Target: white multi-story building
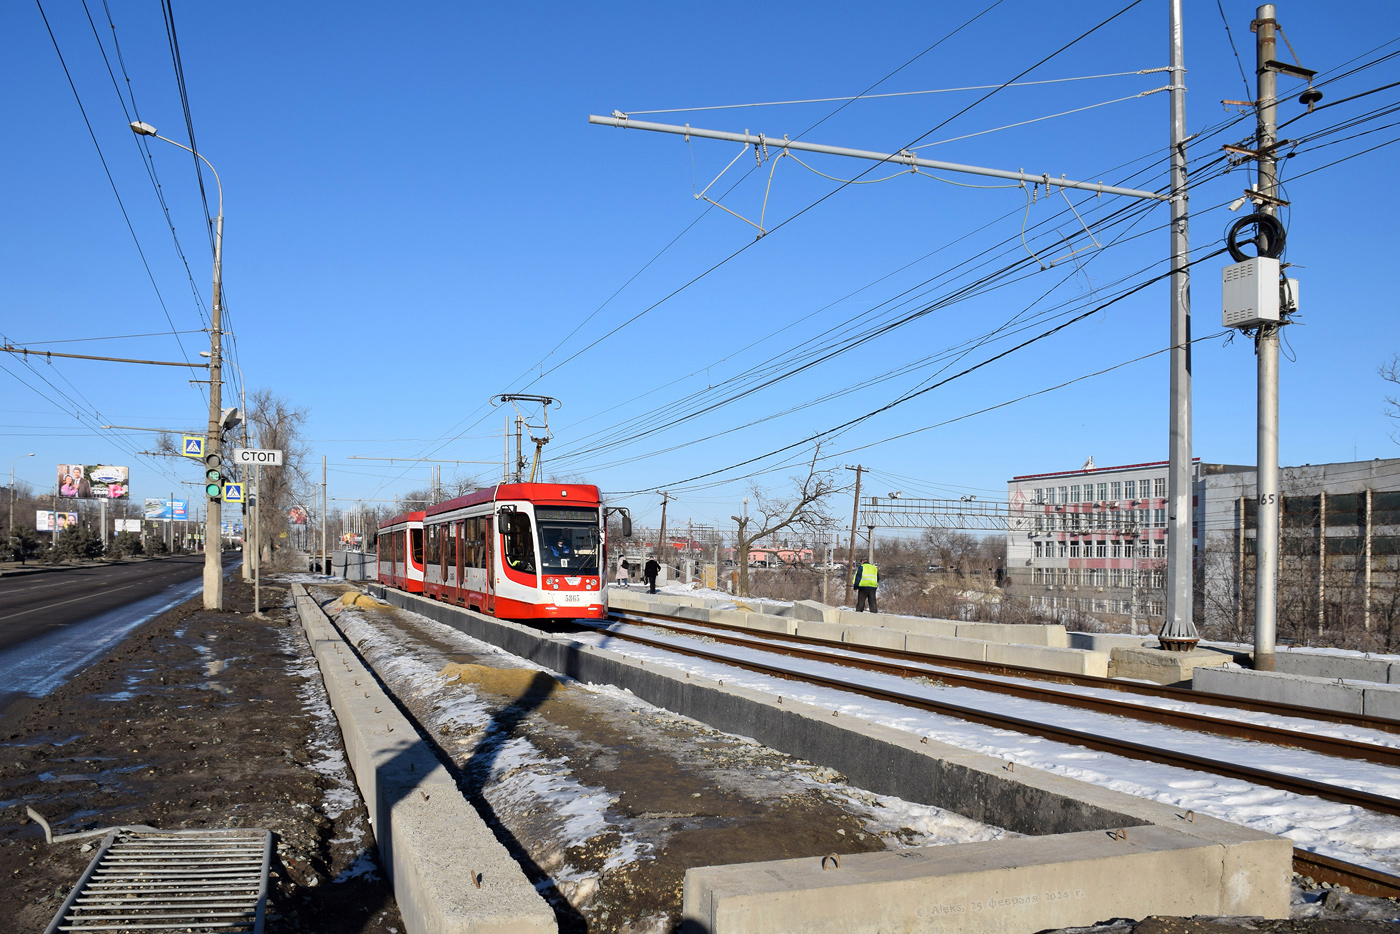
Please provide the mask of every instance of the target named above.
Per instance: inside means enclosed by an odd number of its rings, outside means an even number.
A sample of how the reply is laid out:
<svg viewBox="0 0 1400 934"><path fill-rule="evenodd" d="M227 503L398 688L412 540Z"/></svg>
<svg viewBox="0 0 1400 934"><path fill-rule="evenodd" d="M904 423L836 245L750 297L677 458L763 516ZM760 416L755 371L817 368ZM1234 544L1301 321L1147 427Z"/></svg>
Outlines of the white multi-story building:
<svg viewBox="0 0 1400 934"><path fill-rule="evenodd" d="M1028 598L1032 607L1060 616L1110 615L1155 623L1163 619L1166 557L1168 462L1156 462L1099 468L1091 460L1079 470L1017 476L1008 482L1008 501L1012 517L1007 536L1008 585L1012 594ZM1198 461L1193 464L1193 488L1203 468Z"/></svg>
<svg viewBox="0 0 1400 934"><path fill-rule="evenodd" d="M1027 598L1032 607L1062 618L1113 617L1143 621L1154 629L1163 621L1167 544L1167 461L1098 468L1091 461L1078 470L1018 476L1008 482L1007 593ZM1281 629L1320 631L1351 627L1373 629L1400 611L1400 459L1282 468L1279 591ZM1254 467L1195 462L1192 469L1194 619L1224 632L1245 633L1252 625L1256 479Z"/></svg>

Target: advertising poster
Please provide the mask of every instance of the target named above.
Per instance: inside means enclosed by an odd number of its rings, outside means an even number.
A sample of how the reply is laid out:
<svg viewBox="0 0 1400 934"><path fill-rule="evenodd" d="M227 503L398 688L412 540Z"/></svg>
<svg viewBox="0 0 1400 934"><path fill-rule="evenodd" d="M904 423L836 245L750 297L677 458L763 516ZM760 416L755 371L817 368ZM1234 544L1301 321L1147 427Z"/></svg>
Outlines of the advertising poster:
<svg viewBox="0 0 1400 934"><path fill-rule="evenodd" d="M72 525L76 525L78 520L77 513L45 511L41 510L36 512L36 531L43 532L49 532L60 531Z"/></svg>
<svg viewBox="0 0 1400 934"><path fill-rule="evenodd" d="M187 520L187 501L145 498L144 503L144 518L150 520Z"/></svg>
<svg viewBox="0 0 1400 934"><path fill-rule="evenodd" d="M100 465L60 464L57 468L57 488L60 496L66 498L129 499L128 483L129 469L124 466Z"/></svg>
<svg viewBox="0 0 1400 934"><path fill-rule="evenodd" d="M288 519L290 524L295 525L307 525L307 512L302 506L293 506L288 509Z"/></svg>
<svg viewBox="0 0 1400 934"><path fill-rule="evenodd" d="M137 519L116 519L114 522L115 531L119 533L124 532L140 533L141 529L141 520Z"/></svg>

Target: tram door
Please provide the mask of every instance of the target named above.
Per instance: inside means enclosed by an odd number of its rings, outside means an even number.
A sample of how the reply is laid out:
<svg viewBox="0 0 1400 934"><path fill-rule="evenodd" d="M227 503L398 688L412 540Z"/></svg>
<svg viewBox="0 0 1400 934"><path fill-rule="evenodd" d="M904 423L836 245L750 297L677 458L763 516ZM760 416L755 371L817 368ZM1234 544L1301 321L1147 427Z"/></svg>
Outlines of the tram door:
<svg viewBox="0 0 1400 934"><path fill-rule="evenodd" d="M460 603L464 606L468 605L467 592L467 583L464 563L467 549L466 530L466 523L458 522L453 524L456 530L457 546L455 550L455 569Z"/></svg>
<svg viewBox="0 0 1400 934"><path fill-rule="evenodd" d="M494 614L495 588L494 567L496 559L496 538L494 532L494 516L487 516L482 520L485 524L484 547L485 554L484 558L486 578L486 602L485 613Z"/></svg>

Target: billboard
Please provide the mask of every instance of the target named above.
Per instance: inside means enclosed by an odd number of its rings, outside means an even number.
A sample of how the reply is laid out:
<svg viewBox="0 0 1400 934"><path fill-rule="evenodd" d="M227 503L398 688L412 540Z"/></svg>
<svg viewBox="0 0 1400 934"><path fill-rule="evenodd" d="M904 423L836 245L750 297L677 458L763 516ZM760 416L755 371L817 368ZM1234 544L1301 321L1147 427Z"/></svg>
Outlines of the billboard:
<svg viewBox="0 0 1400 934"><path fill-rule="evenodd" d="M307 525L307 511L301 506L293 506L289 508L287 513L290 524L295 525Z"/></svg>
<svg viewBox="0 0 1400 934"><path fill-rule="evenodd" d="M56 529L60 531L71 526L76 526L78 518L76 513L60 512L38 510L36 514L36 531L43 532L54 532Z"/></svg>
<svg viewBox="0 0 1400 934"><path fill-rule="evenodd" d="M187 520L187 501L179 500L170 500L146 498L144 502L144 518L150 520Z"/></svg>
<svg viewBox="0 0 1400 934"><path fill-rule="evenodd" d="M126 466L61 464L57 468L57 488L61 497L70 498L123 499L129 498L128 480L129 470Z"/></svg>
<svg viewBox="0 0 1400 934"><path fill-rule="evenodd" d="M117 533L128 532L139 533L141 530L141 520L137 519L123 519L119 518L114 520L114 529Z"/></svg>

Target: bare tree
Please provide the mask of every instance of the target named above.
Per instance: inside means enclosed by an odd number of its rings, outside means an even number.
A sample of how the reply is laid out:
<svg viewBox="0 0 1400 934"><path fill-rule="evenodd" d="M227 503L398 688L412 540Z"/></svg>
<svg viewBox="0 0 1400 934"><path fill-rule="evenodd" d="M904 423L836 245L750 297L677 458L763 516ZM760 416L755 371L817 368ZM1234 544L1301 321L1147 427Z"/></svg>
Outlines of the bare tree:
<svg viewBox="0 0 1400 934"><path fill-rule="evenodd" d="M259 448L281 449L284 453L282 466L261 469L257 507L257 545L260 555L275 565L275 557L288 526L288 509L297 503L310 508L316 503L315 485L304 471L308 450L303 434L308 413L306 409L293 407L286 400L266 389L251 394L247 416L252 443ZM245 535L251 531L245 527Z"/></svg>
<svg viewBox="0 0 1400 934"><path fill-rule="evenodd" d="M1400 387L1400 352L1392 355L1391 359L1380 366L1377 371L1381 378L1395 385ZM1400 395L1386 394L1384 398L1385 406L1385 414L1400 423ZM1400 443L1400 429L1390 435L1396 443Z"/></svg>
<svg viewBox="0 0 1400 934"><path fill-rule="evenodd" d="M754 509L754 515L730 517L738 523L737 554L740 595L749 596L748 553L754 544L781 531L792 529L810 533L814 537L831 524L831 520L825 511L826 499L836 488L833 472L829 470L818 470L816 466L820 455L820 445L816 445L805 477L795 476L791 478L794 485L791 493L785 496L753 486L750 491Z"/></svg>

